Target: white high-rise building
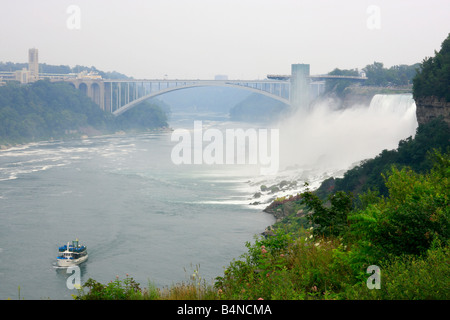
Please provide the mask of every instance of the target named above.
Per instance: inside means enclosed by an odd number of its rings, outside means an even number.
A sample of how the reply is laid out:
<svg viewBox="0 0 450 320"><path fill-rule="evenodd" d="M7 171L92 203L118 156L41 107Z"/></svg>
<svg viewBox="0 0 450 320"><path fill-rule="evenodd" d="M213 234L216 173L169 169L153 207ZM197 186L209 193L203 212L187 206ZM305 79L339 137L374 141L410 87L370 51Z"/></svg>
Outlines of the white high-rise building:
<svg viewBox="0 0 450 320"><path fill-rule="evenodd" d="M29 49L29 57L28 61L29 65L28 69L29 73L29 82L33 82L34 81L39 80L39 70L38 53L38 49L34 48L30 48L32 49Z"/></svg>

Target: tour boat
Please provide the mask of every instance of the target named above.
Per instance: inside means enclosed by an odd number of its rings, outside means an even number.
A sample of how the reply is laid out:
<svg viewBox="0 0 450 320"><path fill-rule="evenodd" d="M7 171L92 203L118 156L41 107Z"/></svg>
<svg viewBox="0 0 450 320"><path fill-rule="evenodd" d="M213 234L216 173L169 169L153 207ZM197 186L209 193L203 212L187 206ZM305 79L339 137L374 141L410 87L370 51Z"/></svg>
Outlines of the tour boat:
<svg viewBox="0 0 450 320"><path fill-rule="evenodd" d="M60 267L69 267L77 265L82 263L88 259L87 247L83 245L80 245L78 239L74 240L71 245L68 241L67 245L59 247L59 255L57 258L57 265Z"/></svg>

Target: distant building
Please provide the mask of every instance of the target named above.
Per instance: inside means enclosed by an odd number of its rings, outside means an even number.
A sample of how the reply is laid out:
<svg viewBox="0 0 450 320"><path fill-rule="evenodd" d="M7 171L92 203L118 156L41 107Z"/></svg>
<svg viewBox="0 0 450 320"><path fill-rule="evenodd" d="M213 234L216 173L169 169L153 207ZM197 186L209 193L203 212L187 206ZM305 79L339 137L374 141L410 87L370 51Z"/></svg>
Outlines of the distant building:
<svg viewBox="0 0 450 320"><path fill-rule="evenodd" d="M77 74L77 79L83 79L98 80L102 79L101 75L94 71L89 72L85 71L83 71Z"/></svg>
<svg viewBox="0 0 450 320"><path fill-rule="evenodd" d="M21 82L19 83L25 84L34 81L31 75L30 71L25 68L21 69L23 70L19 70L15 71L14 76L15 74L15 80Z"/></svg>
<svg viewBox="0 0 450 320"><path fill-rule="evenodd" d="M29 66L28 67L29 74L29 78L27 82L31 82L39 80L39 68L38 53L38 49L34 48L30 48L32 49L29 49L28 62Z"/></svg>
<svg viewBox="0 0 450 320"><path fill-rule="evenodd" d="M226 75L215 75L215 80L228 80L228 76Z"/></svg>
<svg viewBox="0 0 450 320"><path fill-rule="evenodd" d="M15 72L7 72L4 71L0 72L0 82L6 83L4 82L6 81L14 81L18 80Z"/></svg>

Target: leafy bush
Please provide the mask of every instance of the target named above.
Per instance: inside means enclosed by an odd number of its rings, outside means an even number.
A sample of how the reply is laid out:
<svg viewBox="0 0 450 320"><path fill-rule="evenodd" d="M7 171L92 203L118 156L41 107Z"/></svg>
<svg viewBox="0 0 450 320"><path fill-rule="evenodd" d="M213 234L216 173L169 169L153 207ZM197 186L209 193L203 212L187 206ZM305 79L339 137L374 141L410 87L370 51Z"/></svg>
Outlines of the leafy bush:
<svg viewBox="0 0 450 320"><path fill-rule="evenodd" d="M349 219L351 223L351 234L358 236L377 248L380 256L389 254L393 255L410 254L421 254L427 251L434 239L445 241L450 238L450 208L449 204L450 194L449 178L450 174L449 167L450 163L449 154L442 155L434 152L434 166L429 174L419 174L407 168L400 170L393 168L391 173L386 179L386 185L389 191L389 197L381 199L364 210L354 212Z"/></svg>
<svg viewBox="0 0 450 320"><path fill-rule="evenodd" d="M294 289L294 285L287 277L287 261L284 253L292 241L290 234L286 234L282 231L278 231L272 236L258 238L253 245L247 242L248 253L244 254L241 259L232 261L229 266L225 271L223 277L217 277L215 286L220 293L221 298L230 299L292 299L298 297Z"/></svg>
<svg viewBox="0 0 450 320"><path fill-rule="evenodd" d="M219 298L219 294L211 285L207 285L204 279L201 278L197 268L189 278L189 282L178 283L169 287L159 288L149 281L147 288L140 288L140 285L131 277L127 275L125 279L121 280L116 275L116 279L105 285L96 281L91 278L87 280L78 292L78 295L72 295L75 300L214 300Z"/></svg>
<svg viewBox="0 0 450 320"><path fill-rule="evenodd" d="M448 300L450 296L450 255L449 248L447 244L446 246L438 246L430 248L425 256L420 257L409 255L402 255L382 264L381 266L381 281L380 290L367 290L366 284L362 282L350 287L342 294L342 298L355 300L358 299L405 300Z"/></svg>
<svg viewBox="0 0 450 320"><path fill-rule="evenodd" d="M93 278L88 279L79 292L79 295L74 298L80 300L133 300L139 297L142 297L142 292L139 286L139 283L136 283L133 278L127 276L124 280L120 280L117 275L116 280L110 282L106 285L104 285L92 279ZM84 291L84 288L88 288L89 290L86 294Z"/></svg>
<svg viewBox="0 0 450 320"><path fill-rule="evenodd" d="M335 194L329 196L328 200L330 201L331 205L329 208L323 205L323 204L319 197L310 191L307 191L301 194L303 203L310 209L314 211L312 213L309 217L314 228L314 235L321 235L326 237L333 236L337 236L345 231L347 227L347 216L352 207L352 194L340 191Z"/></svg>

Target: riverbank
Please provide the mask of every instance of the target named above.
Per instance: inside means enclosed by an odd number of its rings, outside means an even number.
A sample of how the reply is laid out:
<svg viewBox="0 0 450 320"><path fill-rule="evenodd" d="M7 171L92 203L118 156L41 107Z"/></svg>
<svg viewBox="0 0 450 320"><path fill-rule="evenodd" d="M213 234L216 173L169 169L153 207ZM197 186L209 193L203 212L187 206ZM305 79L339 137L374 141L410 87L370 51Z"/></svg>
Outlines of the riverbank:
<svg viewBox="0 0 450 320"><path fill-rule="evenodd" d="M87 127L77 131L73 131L66 135L57 138L53 138L38 140L32 140L24 142L17 143L11 142L10 143L6 142L0 145L0 151L5 151L14 148L20 148L35 144L48 142L59 141L63 141L80 140L92 138L100 138L104 136L115 135L135 134L144 133L166 133L174 131L169 127L138 129L122 130L114 132L103 132L92 127Z"/></svg>

